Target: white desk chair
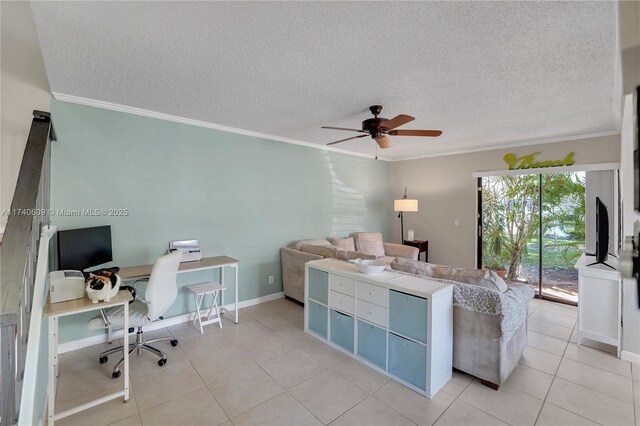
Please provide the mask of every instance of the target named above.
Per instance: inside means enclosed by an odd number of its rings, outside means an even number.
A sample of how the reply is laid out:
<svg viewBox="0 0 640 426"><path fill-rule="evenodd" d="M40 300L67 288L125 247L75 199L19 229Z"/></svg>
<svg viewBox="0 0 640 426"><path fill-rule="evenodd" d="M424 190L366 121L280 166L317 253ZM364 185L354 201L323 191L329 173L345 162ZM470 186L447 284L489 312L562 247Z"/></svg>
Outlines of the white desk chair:
<svg viewBox="0 0 640 426"><path fill-rule="evenodd" d="M182 254L178 252L173 252L157 259L153 267L145 294L145 299L135 299L129 307L129 320L131 327L138 327L136 342L129 345L129 353L136 351L140 356L143 348L161 357L157 364L162 366L168 361L165 353L149 344L156 342L169 340L172 346L177 346L178 340L170 336L145 341L142 330L143 326L161 317L173 304L177 296L177 286L176 277ZM100 329L106 326L123 326L123 307L114 307L106 310L106 317L110 324L106 324L102 316L94 317L89 323L89 327L93 329ZM108 355L124 350L123 345L101 353L99 360L102 365L108 361ZM124 360L124 357L114 366L112 377L116 378L120 376L120 368Z"/></svg>

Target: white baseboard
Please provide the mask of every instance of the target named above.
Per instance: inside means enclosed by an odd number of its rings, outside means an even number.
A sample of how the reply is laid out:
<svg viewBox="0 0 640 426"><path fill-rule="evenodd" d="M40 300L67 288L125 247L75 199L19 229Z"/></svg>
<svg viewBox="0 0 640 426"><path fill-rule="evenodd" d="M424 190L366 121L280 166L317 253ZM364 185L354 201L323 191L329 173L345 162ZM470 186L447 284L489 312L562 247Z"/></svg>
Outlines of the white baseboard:
<svg viewBox="0 0 640 426"><path fill-rule="evenodd" d="M58 346L58 353L64 353L107 342L107 333L63 343ZM194 312L185 314L152 322L145 326L145 330L149 331L163 328L187 322L193 321L194 317ZM278 299L283 298L285 293L279 292L249 300L238 302L238 308L240 309ZM112 339L117 339L123 337L124 330L112 331ZM227 310L233 311L234 304L228 304L224 306Z"/></svg>
<svg viewBox="0 0 640 426"><path fill-rule="evenodd" d="M622 350L621 353L621 359L627 361L640 364L640 354L631 352L629 351Z"/></svg>

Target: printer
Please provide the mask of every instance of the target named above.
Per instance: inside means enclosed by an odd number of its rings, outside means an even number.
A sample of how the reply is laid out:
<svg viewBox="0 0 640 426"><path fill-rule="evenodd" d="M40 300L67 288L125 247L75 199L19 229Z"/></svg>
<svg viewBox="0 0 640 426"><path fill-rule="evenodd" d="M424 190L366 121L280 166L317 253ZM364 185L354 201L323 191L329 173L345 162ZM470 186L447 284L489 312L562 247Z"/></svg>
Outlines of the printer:
<svg viewBox="0 0 640 426"><path fill-rule="evenodd" d="M81 271L73 270L62 270L60 271L52 271L49 275L49 286L50 302L54 303L77 299L84 298L85 294L85 279L83 274Z"/></svg>

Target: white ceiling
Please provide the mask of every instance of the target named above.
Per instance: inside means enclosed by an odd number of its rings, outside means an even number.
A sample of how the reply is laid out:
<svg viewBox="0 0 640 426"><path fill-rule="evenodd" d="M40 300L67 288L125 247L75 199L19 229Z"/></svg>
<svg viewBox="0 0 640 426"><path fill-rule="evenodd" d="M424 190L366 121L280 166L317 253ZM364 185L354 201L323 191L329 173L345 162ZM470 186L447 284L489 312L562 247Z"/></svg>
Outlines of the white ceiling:
<svg viewBox="0 0 640 426"><path fill-rule="evenodd" d="M379 154L393 160L494 147L521 141L535 141L614 131L618 128L620 99L616 54L617 50L616 2L288 2L31 2L51 89L55 93L103 101L320 145L350 136L347 132L319 129L324 125L359 128L362 120L371 117L367 106L382 103L387 119L403 112L417 118L402 129L443 129L441 138L393 137L394 146ZM337 145L353 153L376 154L373 140L364 138Z"/></svg>

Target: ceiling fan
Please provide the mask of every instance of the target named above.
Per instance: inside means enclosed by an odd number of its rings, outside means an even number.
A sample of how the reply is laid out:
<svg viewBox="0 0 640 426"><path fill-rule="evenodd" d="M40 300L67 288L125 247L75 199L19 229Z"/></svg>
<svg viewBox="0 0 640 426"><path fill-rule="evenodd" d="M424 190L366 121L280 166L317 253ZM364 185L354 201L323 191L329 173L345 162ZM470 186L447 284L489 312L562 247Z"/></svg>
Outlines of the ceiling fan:
<svg viewBox="0 0 640 426"><path fill-rule="evenodd" d="M363 121L361 130L355 129L326 126L322 126L323 129L328 129L352 131L359 132L364 134L328 143L326 145L332 145L364 137L369 136L376 141L380 148L384 149L393 146L387 135L398 136L411 136L436 137L442 134L442 130L395 130L395 129L416 119L412 116L401 114L391 119L377 118L382 109L382 105L372 105L370 110L374 117Z"/></svg>

